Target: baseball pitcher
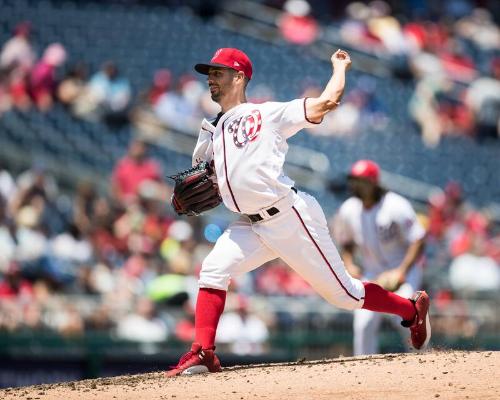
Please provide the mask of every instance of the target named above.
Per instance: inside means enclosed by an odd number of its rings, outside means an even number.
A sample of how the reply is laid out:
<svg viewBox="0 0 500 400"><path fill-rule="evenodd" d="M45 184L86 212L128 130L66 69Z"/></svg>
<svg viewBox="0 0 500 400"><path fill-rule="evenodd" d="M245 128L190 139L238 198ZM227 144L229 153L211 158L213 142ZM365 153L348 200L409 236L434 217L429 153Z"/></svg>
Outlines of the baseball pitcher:
<svg viewBox="0 0 500 400"><path fill-rule="evenodd" d="M199 291L195 312L195 342L174 368L167 372L167 376L221 371L221 365L215 353L215 336L219 318L223 311L228 287L232 277L248 272L271 260L279 257L305 279L322 297L335 306L350 310L362 309L393 314L400 317L404 326L410 329L413 346L419 349L426 346L431 334L428 314L429 298L425 292L417 292L409 299L386 290L374 283L364 282L354 278L346 271L342 260L330 236L326 219L321 207L313 196L295 189L293 180L283 174L283 166L288 147L287 140L301 130L320 124L324 116L338 106L344 91L346 75L351 63L349 54L340 49L331 56L333 75L318 98L297 99L287 102L248 103L245 94L247 85L252 77L252 64L248 56L240 50L232 48L222 48L217 50L209 63L195 65L196 72L206 75L212 99L220 105L221 110L215 119L202 121L199 137L193 156L194 172L183 173L177 180L172 199L173 208L180 214L194 215L205 209L203 198L214 204L218 204L218 195L227 208L241 217L230 225L217 241L213 249L203 262L199 280ZM208 184L206 168L200 173L199 163L213 167L212 184ZM195 195L186 195L186 185L194 187ZM198 183L197 176L201 176L202 184Z"/></svg>

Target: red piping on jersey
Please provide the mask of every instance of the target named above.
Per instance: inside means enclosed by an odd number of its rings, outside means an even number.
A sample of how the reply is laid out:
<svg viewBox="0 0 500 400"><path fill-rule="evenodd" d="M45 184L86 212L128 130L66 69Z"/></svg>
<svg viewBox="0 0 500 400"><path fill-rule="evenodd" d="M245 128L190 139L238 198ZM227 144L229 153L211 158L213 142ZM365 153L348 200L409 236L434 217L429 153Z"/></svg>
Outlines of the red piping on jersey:
<svg viewBox="0 0 500 400"><path fill-rule="evenodd" d="M296 214L305 230L311 240L317 249L328 266L330 270L340 285L348 296L357 301L361 300L357 298L351 294L349 292L345 286L344 286L340 280L329 262L317 243L316 242L309 231L302 218L297 210L293 205L292 208Z"/></svg>
<svg viewBox="0 0 500 400"><path fill-rule="evenodd" d="M227 120L227 118L222 124L222 137L223 141L224 161L224 166L227 184L234 204L238 212L242 212L241 211L235 199L232 189L230 185L228 173L227 168L226 155L225 136L224 129L224 125Z"/></svg>
<svg viewBox="0 0 500 400"><path fill-rule="evenodd" d="M322 120L318 122L314 122L308 119L310 118L307 117L306 106L306 102L309 97L305 97L304 100L303 104L304 114L305 120L310 123L315 124L321 124Z"/></svg>
<svg viewBox="0 0 500 400"><path fill-rule="evenodd" d="M210 133L211 136L213 136L213 132L210 131L202 127L201 129L209 133Z"/></svg>

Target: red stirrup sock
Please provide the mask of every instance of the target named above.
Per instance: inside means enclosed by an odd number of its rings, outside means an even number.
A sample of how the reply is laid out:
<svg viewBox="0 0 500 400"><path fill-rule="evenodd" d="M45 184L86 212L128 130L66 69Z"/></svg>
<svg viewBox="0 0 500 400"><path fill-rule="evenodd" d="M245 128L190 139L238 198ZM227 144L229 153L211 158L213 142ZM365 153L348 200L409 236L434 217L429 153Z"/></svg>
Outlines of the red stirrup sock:
<svg viewBox="0 0 500 400"><path fill-rule="evenodd" d="M414 305L410 300L388 291L376 284L367 282L363 282L365 289L365 300L362 308L372 311L388 313L398 315L405 321L411 321L415 318L416 312Z"/></svg>
<svg viewBox="0 0 500 400"><path fill-rule="evenodd" d="M200 288L198 295L195 312L195 341L201 344L203 349L208 349L214 347L216 332L219 319L224 309L227 292L223 290L206 288Z"/></svg>

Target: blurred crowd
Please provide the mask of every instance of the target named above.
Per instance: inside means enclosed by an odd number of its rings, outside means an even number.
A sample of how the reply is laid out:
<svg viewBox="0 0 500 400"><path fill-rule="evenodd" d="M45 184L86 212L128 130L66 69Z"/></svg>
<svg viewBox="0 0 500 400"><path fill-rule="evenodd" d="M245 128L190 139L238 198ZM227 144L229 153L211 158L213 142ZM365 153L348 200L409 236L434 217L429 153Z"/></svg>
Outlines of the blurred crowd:
<svg viewBox="0 0 500 400"><path fill-rule="evenodd" d="M167 204L172 188L163 180L160 166L148 154L147 144L135 138L130 144L128 151L116 164L111 177L109 193L98 193L91 182L81 182L74 192L61 191L51 173L40 164L14 177L5 167L0 170L0 331L35 330L52 330L64 335L80 335L87 331L106 331L121 339L149 342L160 342L170 338L189 342L194 334L193 311L197 289L197 276L202 260L224 228L224 222L203 218L178 219ZM447 299L463 290L471 292L497 292L500 288L500 234L494 230L486 214L470 208L464 200L459 185L451 182L443 192L429 199L428 213L420 215L428 229L427 268L443 267L447 284L434 293L441 299ZM219 342L241 353L263 351L270 333L288 326L294 317L259 306L259 298L315 296L311 288L282 262L277 260L233 282L227 308L228 312L221 322Z"/></svg>
<svg viewBox="0 0 500 400"><path fill-rule="evenodd" d="M465 290L494 291L500 289L500 233L493 225L487 212L479 212L468 205L464 200L460 185L455 182L450 182L442 193L434 195L429 199L428 228L427 242L436 266L447 266L449 270L449 287L456 291Z"/></svg>
<svg viewBox="0 0 500 400"><path fill-rule="evenodd" d="M219 108L211 99L205 83L189 72L176 77L166 68L157 70L153 76L150 85L133 97L130 82L120 73L117 65L111 61L104 62L100 69L89 77L88 67L83 61L66 67L67 52L62 44L55 43L48 46L37 62L31 39L32 27L27 21L18 25L13 36L3 47L0 57L0 115L13 107L24 111L34 107L47 113L56 101L65 106L70 113L77 118L119 126L131 122L145 136L153 140L162 136L168 128L189 132L197 132L199 121L202 117L211 117L217 114ZM327 117L319 130L310 131L315 134L344 136L354 134L367 125L383 130L388 124L387 111L376 94L376 81L366 76L357 81L346 97L338 112ZM263 83L249 87L249 101L258 103L275 99L275 95L270 87ZM319 95L322 89L311 79L305 79L298 97Z"/></svg>
<svg viewBox="0 0 500 400"><path fill-rule="evenodd" d="M160 165L148 155L147 143L135 138L112 172L108 193L99 193L92 182L80 182L75 190L62 190L50 172L41 164L18 174L0 165L0 331L45 330L67 335L81 335L88 331L112 332L119 339L159 343L169 338L190 342L194 336L193 313L200 263L224 228L224 222L203 218L178 219L167 204L172 189L164 179ZM406 21L393 14L387 2L350 3L335 27L348 46L389 59L398 78L415 80L415 90L411 99L404 99L428 146L436 145L443 134L498 136L500 95L500 32L489 12L466 0L446 2L465 6L440 18L416 18ZM200 118L218 113L203 82L188 73L177 77L167 68L156 71L149 86L135 96L131 84L113 61L107 61L93 74L85 63L67 65L68 51L61 43L51 43L38 58L33 41L33 27L27 22L20 23L0 51L0 116L11 108L49 112L56 102L63 104L75 118L112 125L133 124L144 138L153 139L165 134L166 127L197 133ZM447 308L460 290L494 292L500 289L500 236L485 212L472 209L464 199L459 184L451 183L443 192L429 199L428 210L421 216L428 228L426 268L442 267L447 282L437 293L437 307ZM290 317L259 306L258 297L315 296L311 288L279 259L233 282L224 317L220 323L218 342L236 352L256 354L265 350L271 332L289 327ZM337 112L327 116L321 128L310 133L341 136L354 135L365 126L385 130L391 114L378 94L377 80L365 75L352 84ZM313 9L302 1L288 2L280 26L284 38L297 45L310 44L320 36L321 24L313 19ZM249 85L249 101L260 102L276 99L269 85ZM322 88L307 77L298 96L316 96Z"/></svg>
<svg viewBox="0 0 500 400"><path fill-rule="evenodd" d="M277 23L285 40L297 45L308 45L322 38L332 36L349 48L376 56L388 63L395 77L412 83L414 90L410 97L401 99L408 106L406 111L418 126L426 146L436 146L443 135L467 136L478 139L499 137L500 130L500 31L492 13L469 0L454 0L436 8L402 10L400 5L382 1L360 2L346 2L343 14L315 21L315 10L322 9L311 0L312 6L306 0L289 0L280 4L283 11ZM33 28L29 22L18 23L12 37L3 45L0 55L0 115L12 107L24 110L34 107L47 112L55 102L60 102L77 118L120 125L131 122L146 135L158 136L164 134L167 127L195 133L200 117L216 115L217 107L211 100L205 84L189 72L175 77L168 68L155 70L149 87L134 95L131 83L112 60L105 61L97 71L91 72L84 62L68 64L70 57L61 43L49 44L38 60L33 41ZM322 135L353 135L367 125L382 131L389 125L388 110L377 80L365 74L352 84L338 112L331 115L314 133ZM256 103L277 98L270 87L263 83L249 86L249 100ZM318 95L323 84L305 76L296 97Z"/></svg>
<svg viewBox="0 0 500 400"><path fill-rule="evenodd" d="M315 1L298 0L272 1L266 2L275 7L282 3L283 13L277 24L285 41L298 45L308 45L321 38L320 25L324 31L323 37L331 37L336 43L343 43L350 48L376 56L388 62L395 77L414 81L415 91L409 101L409 112L421 131L424 142L431 147L436 146L443 135L455 135L482 138L487 137L498 137L500 133L500 30L494 12L499 12L498 4L488 8L488 1L456 0L441 2L389 2L378 0L367 2L346 2L343 14L339 15L337 10L331 10Z"/></svg>
<svg viewBox="0 0 500 400"><path fill-rule="evenodd" d="M440 16L425 14L411 20L396 17L388 4L382 1L374 1L366 5L362 3L351 3L346 9L347 15L340 28L342 38L357 48L389 56L397 75L415 80L415 90L409 102L409 112L420 128L424 142L430 146L436 146L443 135L458 135L473 137L498 137L500 130L500 31L489 10L475 6L473 1L450 1Z"/></svg>
<svg viewBox="0 0 500 400"><path fill-rule="evenodd" d="M131 99L131 86L128 80L120 74L117 66L111 61L106 62L89 78L87 66L82 61L65 69L68 56L67 51L61 43L52 43L43 51L42 56L38 60L32 40L33 28L29 22L22 22L17 25L13 35L3 46L0 56L0 115L13 107L22 110L27 110L34 107L43 112L49 111L53 106L54 102L59 102L68 107L75 116L92 121L102 121L112 123L126 123L128 119L127 114ZM66 74L61 77L63 70Z"/></svg>
<svg viewBox="0 0 500 400"><path fill-rule="evenodd" d="M0 56L0 114L14 106L22 110L26 110L33 104L43 111L50 109L53 103L53 97L56 86L56 70L65 63L67 55L65 48L59 43L53 43L44 50L42 56L38 59L33 47L31 39L32 27L30 22L22 22L17 25L13 35L3 46Z"/></svg>
<svg viewBox="0 0 500 400"><path fill-rule="evenodd" d="M159 164L148 156L146 143L134 138L126 154L117 162L112 174L109 193L99 194L91 182L81 182L75 192L64 192L43 165L37 165L15 177L3 167L0 173L0 331L35 330L52 330L64 335L80 335L87 331L109 331L120 339L149 342L160 342L170 338L192 342L194 333L193 312L197 290L197 275L202 261L219 235L223 227L199 218L186 220L175 218L168 204L171 189L164 181ZM228 313L221 322L219 342L238 347L239 352L263 352L263 344L268 337L272 319L267 313L255 314L246 296L256 293L300 293L300 284L281 285L291 273L283 273L283 266L279 263L267 270L265 281L258 275L233 284L236 292L228 300ZM246 335L235 334L245 330Z"/></svg>

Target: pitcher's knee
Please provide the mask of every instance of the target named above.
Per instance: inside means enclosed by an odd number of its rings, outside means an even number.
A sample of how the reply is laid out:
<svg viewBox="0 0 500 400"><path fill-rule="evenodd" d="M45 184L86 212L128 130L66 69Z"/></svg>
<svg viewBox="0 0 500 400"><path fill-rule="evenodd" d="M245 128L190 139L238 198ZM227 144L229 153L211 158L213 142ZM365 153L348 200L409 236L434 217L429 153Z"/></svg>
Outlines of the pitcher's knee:
<svg viewBox="0 0 500 400"><path fill-rule="evenodd" d="M340 285L335 292L330 294L329 298L326 299L332 304L340 308L347 310L354 310L363 308L365 292L362 282L356 279L351 278L344 283Z"/></svg>
<svg viewBox="0 0 500 400"><path fill-rule="evenodd" d="M198 281L198 286L201 288L207 288L218 289L227 291L229 286L230 280L231 279L230 275L214 271L206 272L202 270L200 274L200 277Z"/></svg>
<svg viewBox="0 0 500 400"><path fill-rule="evenodd" d="M352 298L348 296L337 296L336 298L329 302L339 308L350 311L355 310L362 308L363 304L364 304L364 300L359 298Z"/></svg>
<svg viewBox="0 0 500 400"><path fill-rule="evenodd" d="M198 284L200 288L210 288L223 290L227 290L231 279L231 264L226 259L222 259L213 251L207 255L202 264Z"/></svg>

